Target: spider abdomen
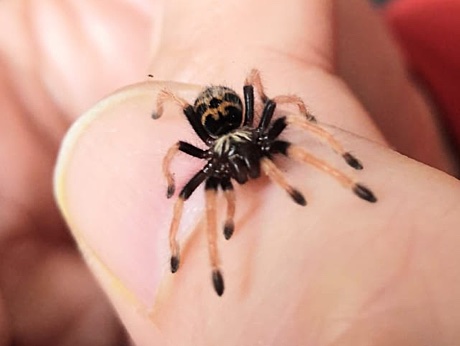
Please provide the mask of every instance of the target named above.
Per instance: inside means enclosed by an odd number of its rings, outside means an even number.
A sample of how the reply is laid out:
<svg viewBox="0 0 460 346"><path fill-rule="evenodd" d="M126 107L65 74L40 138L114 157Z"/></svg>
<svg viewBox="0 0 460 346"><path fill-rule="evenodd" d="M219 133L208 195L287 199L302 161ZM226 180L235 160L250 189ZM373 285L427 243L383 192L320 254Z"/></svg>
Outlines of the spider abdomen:
<svg viewBox="0 0 460 346"><path fill-rule="evenodd" d="M194 108L195 113L199 118L201 123L205 129L211 136L216 137L227 134L232 131L240 127L243 119L243 107L241 99L235 91L225 86L210 86L202 91L195 101Z"/></svg>

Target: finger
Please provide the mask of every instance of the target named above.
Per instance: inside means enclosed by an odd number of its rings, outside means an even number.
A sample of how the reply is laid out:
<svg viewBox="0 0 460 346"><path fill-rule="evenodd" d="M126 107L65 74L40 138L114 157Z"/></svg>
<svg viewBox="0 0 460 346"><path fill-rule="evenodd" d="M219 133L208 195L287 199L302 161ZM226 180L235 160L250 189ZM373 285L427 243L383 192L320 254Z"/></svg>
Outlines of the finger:
<svg viewBox="0 0 460 346"><path fill-rule="evenodd" d="M372 188L379 200L375 205L361 200L326 176L297 165L285 165L289 178L299 190L304 191L310 203L304 208L293 203L283 190L263 179L237 188L236 231L230 243L220 237L218 242L227 292L219 298L212 289L203 220L203 191L198 190L187 203L181 224L182 266L176 274L169 273L168 230L174 203L166 198L166 184L161 175L161 161L168 148L179 139L202 145L189 128L178 126L184 120L180 111L169 106L163 117L154 121L150 117L160 85L146 83L115 94L95 107L76 124L66 139L56 172L56 193L60 206L85 258L114 304L133 338L138 345L163 344L181 345L195 339L200 344L254 344L262 340L266 344L294 344L313 337L314 330L304 327L321 316L327 321L321 324L321 335L315 337L316 344L329 343L331 339L342 337L352 341L365 340L381 321L409 331L420 316L420 310L404 310L404 321L385 308L387 304L399 304L410 299L410 306L427 306L424 292L413 292L412 287L418 276L397 274L407 259L407 247L415 241L411 237L416 226L418 241L427 245L433 235L432 221L436 220L438 229L444 229L439 245L444 249L435 257L440 266L455 260L459 253L446 245L456 242L460 188L457 181L373 144L344 133L342 139L359 152L366 167L359 179ZM192 158L181 156L173 165L179 187L203 165ZM434 288L453 303L458 282L450 270ZM383 289L387 293L381 309L387 312L364 320L357 318ZM191 100L199 89L181 84L169 84L170 89ZM341 159L313 145L312 149L318 156L326 155L331 163L340 165ZM421 261L425 253L425 246L417 246L410 257ZM340 315L355 321L344 329ZM449 317L456 310L455 306L442 305ZM426 211L426 200L432 203ZM440 275L434 269L429 275Z"/></svg>
<svg viewBox="0 0 460 346"><path fill-rule="evenodd" d="M387 24L394 26L400 21L405 23L411 11L400 11L400 18L392 16L391 8L396 8L405 1L392 2L389 7L390 11L374 11L367 0L353 0L346 2L336 2L336 42L335 49L336 53L337 71L357 96L392 146L399 151L422 162L451 173L456 172L454 162L444 132L440 130L436 113L431 101L421 82L406 71L411 68L406 62L402 54L404 47L397 47ZM382 22L387 17L387 23Z"/></svg>
<svg viewBox="0 0 460 346"><path fill-rule="evenodd" d="M297 94L304 100L312 113L322 122L331 123L342 128L374 140L383 142L381 135L348 88L333 72L333 1L291 1L280 4L274 1L263 3L256 1L242 3L224 2L217 8L210 1L204 0L199 2L189 3L182 1L168 2L165 6L164 28L157 37L150 72L159 80L175 80L201 84L225 84L238 90L242 81L253 67L260 70L269 96L280 94ZM186 26L194 22L193 35L189 35L191 29ZM203 13L207 13L206 20L203 20Z"/></svg>
<svg viewBox="0 0 460 346"><path fill-rule="evenodd" d="M215 1L205 0L191 3L183 0L176 0L165 3L164 17L154 49L153 70L160 79L177 79L177 77L192 79L199 83L212 76L229 81L241 80L241 67L257 67L263 70L287 70L303 65L320 66L330 70L332 59L332 18L332 1L307 1L293 0L282 3L274 1L251 1L247 2L227 1L216 6ZM189 65L194 66L194 71L190 70ZM174 60L169 59L174 56Z"/></svg>
<svg viewBox="0 0 460 346"><path fill-rule="evenodd" d="M135 1L93 2L44 0L40 3L22 1L1 3L0 18L1 28L0 43L3 48L3 62L8 64L7 71L9 78L33 114L40 121L62 125L62 119L51 118L49 108L69 122L73 120L102 97L119 87L137 81L145 75L145 67L148 62L148 43L152 22L152 17L157 11L153 10L153 2L148 0Z"/></svg>

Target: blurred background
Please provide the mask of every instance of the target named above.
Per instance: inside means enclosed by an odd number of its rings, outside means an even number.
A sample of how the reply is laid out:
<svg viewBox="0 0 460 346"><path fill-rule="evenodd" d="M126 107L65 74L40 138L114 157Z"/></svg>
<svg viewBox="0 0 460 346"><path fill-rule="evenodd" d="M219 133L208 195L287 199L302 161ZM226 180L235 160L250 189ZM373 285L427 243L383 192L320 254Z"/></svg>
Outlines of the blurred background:
<svg viewBox="0 0 460 346"><path fill-rule="evenodd" d="M379 5L390 1L391 0L371 0L371 2L372 2Z"/></svg>

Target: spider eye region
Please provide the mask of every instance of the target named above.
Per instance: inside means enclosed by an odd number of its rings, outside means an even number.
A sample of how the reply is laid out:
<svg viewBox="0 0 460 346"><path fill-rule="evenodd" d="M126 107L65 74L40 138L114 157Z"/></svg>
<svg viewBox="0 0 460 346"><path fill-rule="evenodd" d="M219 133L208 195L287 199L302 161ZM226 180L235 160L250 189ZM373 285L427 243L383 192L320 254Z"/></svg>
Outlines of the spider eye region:
<svg viewBox="0 0 460 346"><path fill-rule="evenodd" d="M240 127L243 120L243 106L240 97L230 88L222 86L210 86L203 91L197 98L194 105L194 108L197 118L198 116L205 129L211 136L216 137L226 134Z"/></svg>

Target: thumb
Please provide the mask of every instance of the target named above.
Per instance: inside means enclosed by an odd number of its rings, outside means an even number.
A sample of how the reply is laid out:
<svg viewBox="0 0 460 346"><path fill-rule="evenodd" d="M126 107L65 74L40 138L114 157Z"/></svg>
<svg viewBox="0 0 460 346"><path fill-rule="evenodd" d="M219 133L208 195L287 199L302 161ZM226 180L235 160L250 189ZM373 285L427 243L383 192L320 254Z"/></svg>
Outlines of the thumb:
<svg viewBox="0 0 460 346"><path fill-rule="evenodd" d="M169 254L166 248L168 223L171 204L165 197L165 187L160 175L161 159L170 144L162 134L174 133L180 136L181 132L174 126L178 119L173 116L165 118L161 128L156 128L151 117L156 95L162 87L172 88L186 95L197 90L191 85L169 83L143 83L124 89L105 99L79 118L68 133L62 145L55 173L55 196L81 251L91 268L110 297L129 330L134 329L138 345L156 344L167 345L166 341L148 322L148 312L158 291L161 278L167 270ZM184 216L182 224L185 228L196 221L196 212ZM180 173L177 177L179 183L181 177Z"/></svg>
<svg viewBox="0 0 460 346"><path fill-rule="evenodd" d="M294 183L316 202L309 205L307 212L287 199L285 193L263 179L258 179L238 190L236 234L224 247L220 236L218 246L225 263L226 295L219 299L212 290L203 224L203 193L200 189L188 200L181 222L182 257L181 270L173 276L169 271L168 229L171 221L173 205L166 197L166 184L161 175L161 162L168 148L179 139L201 145L177 108L168 104L163 117L156 121L151 119L159 89L166 87L192 103L201 88L189 84L148 82L132 86L118 92L96 105L73 126L63 145L55 175L55 191L60 206L83 254L117 309L137 345L210 345L299 344L308 339L313 344L330 344L344 329L342 316L358 316L374 294L378 295L384 285L398 268L401 256L385 247L379 248L379 261L371 261L375 248L361 245L369 243L368 236L385 235L386 220L393 220L394 208L419 191L434 173L430 171L416 184L407 184L408 170L415 179L420 167L379 146L341 132L340 137L352 151L357 150L364 163L370 162L361 176L384 202L374 209L345 190L338 193L336 185L322 175L290 166L289 172ZM189 44L187 28L174 30L174 26L165 29L167 47L158 50L152 72L158 78L192 81L199 83L227 83L237 91L241 91L245 73L255 66L261 69L270 95L294 93L305 99L318 118L377 141L383 140L359 104L340 80L317 62L312 63L296 59L304 50L285 51L282 58L264 53L282 51L284 39L288 37L302 38L289 31L285 36L268 35L268 40L233 63L227 47L211 44L212 52L207 56L207 46L197 46L200 54L195 57L193 49L180 49ZM283 28L303 21L302 13L312 13L309 23L316 23L317 33L310 37L314 42L327 41L324 28L313 15L322 9L327 12L330 1L299 1L282 5L296 15L296 22L283 21ZM264 13L241 7L236 13L213 7L210 1L204 1L212 11L215 25L230 17L229 28L236 27L235 15L245 10L266 19L278 15L275 7L257 1ZM177 186L181 186L201 167L197 159L178 157L174 164ZM168 6L177 6L169 10L182 25L190 20L185 1L170 1ZM243 47L248 47L259 29L246 17L244 28ZM212 33L219 39L218 24L196 32ZM390 234L405 234L399 230L412 229L403 225ZM440 189L435 200L442 200L444 189ZM271 23L268 19L262 26L268 32ZM428 200L426 190L417 201ZM195 19L204 13L192 10ZM331 242L337 245L329 252ZM189 63L192 57L197 64Z"/></svg>
<svg viewBox="0 0 460 346"><path fill-rule="evenodd" d="M55 175L55 193L60 207L83 255L111 300L137 345L186 345L191 338L199 340L195 344L255 344L264 334L270 341L274 336L269 333L279 323L278 314L283 314L300 326L305 316L291 316L288 301L305 301L305 285L296 278L315 273L305 263L319 263L311 258L322 253L313 247L318 233L329 234L323 229L340 227L321 226L316 215L329 215L325 205L332 201L334 209L344 204L342 198L351 198L347 211L362 207L363 202L344 189L338 195L336 185L315 175L306 178L305 170L291 167L291 180L318 202L308 206L308 212L290 201L282 190L262 179L258 179L237 190L236 234L224 247L222 235L218 243L227 285L225 297L220 298L214 293L209 276L210 272L206 249L205 228L201 218L203 214L203 192L200 188L188 201L181 221L179 238L181 242L181 270L174 275L169 272L168 230L172 215L173 203L166 198L166 183L161 174L161 164L167 149L179 139L202 146L184 120L180 110L173 111L174 105L167 105L165 115L159 120L150 119L160 89L167 88L189 100L193 100L200 88L189 84L148 82L128 87L103 100L79 119L66 136L60 153ZM201 162L192 158L178 156L173 165L177 186L182 186L200 167ZM277 335L282 340L295 340L302 335L302 328L283 328L286 335ZM264 310L265 322L257 327L249 321L258 316ZM361 152L361 158L367 162L375 154L374 150ZM345 233L357 227L349 217L348 226L339 228ZM249 323L241 323L241 316L246 316ZM280 290L287 293L278 301ZM366 222L361 221L358 227L364 227Z"/></svg>
<svg viewBox="0 0 460 346"><path fill-rule="evenodd" d="M428 304L423 290L412 294L411 285L419 280L418 275L427 275L443 289L441 296L455 302L457 274L440 278L436 265L430 273L407 273L408 281L399 274L407 261L406 241L415 238L413 230L417 227L416 243L429 244L433 236L433 229L444 229L441 245L447 249L439 252L439 266L446 268L458 258L458 250L448 245L457 243L458 206L459 184L454 179L402 157L382 147L344 133L338 133L351 149L357 149L366 167L360 177L374 189L380 199L378 204L367 204L323 175L292 165L288 170L293 183L307 193L310 203L306 209L291 202L283 191L261 178L237 190L236 233L229 243L219 237L218 243L227 285L225 295L219 298L214 292L209 278L210 270L206 251L205 228L201 219L203 212L203 190L198 190L187 203L181 224L181 270L173 275L169 271L168 230L172 212L172 202L166 198L166 183L161 176L161 162L168 147L179 139L198 144L194 133L186 124L180 111L167 108L163 117L155 121L150 118L159 89L166 87L191 101L199 90L196 86L176 83L153 83L149 82L126 88L105 99L78 120L67 135L60 153L55 176L55 194L61 209L87 262L112 302L137 345L254 345L258 343L278 345L297 345L305 342L321 345L337 339L345 345L368 339L382 322L401 326L399 310L385 307L412 298L416 307ZM174 163L177 185L181 186L201 166L191 158L178 158ZM382 291L388 292L382 306L385 317L365 311ZM409 330L414 330L411 324L418 320L421 311L408 308L403 315ZM410 256L425 257L425 246L418 246ZM345 314L349 322L345 328L341 317ZM373 318L359 319L368 313ZM426 211L426 200L432 204Z"/></svg>
<svg viewBox="0 0 460 346"><path fill-rule="evenodd" d="M301 234L305 227L312 227L315 219L305 220L310 214L300 214L296 204L280 208L278 201L284 201L285 193L275 188L266 189L267 181L261 178L238 192L238 209L240 213L236 222L238 236L225 246L220 246L221 257L226 259L225 276L229 283L225 301L215 295L210 284L203 223L203 193L198 191L188 201L181 221L179 239L183 240L181 271L173 275L169 273L168 231L174 203L166 198L166 184L161 175L161 162L168 148L179 139L198 145L196 136L184 120L180 110L167 108L162 121L153 121L150 116L155 108L156 96L161 88L167 87L192 103L201 88L189 84L149 82L132 86L118 92L101 102L78 120L69 133L63 145L55 175L56 196L67 221L84 256L114 304L137 345L182 345L194 340L193 344L257 344L264 334L271 339L274 327L279 323L276 311L288 315L286 301L276 301L280 288L285 289L287 299L298 293L298 299L303 299L303 290L292 284L295 278L303 274L303 263L311 260L307 257L285 256L282 261L276 254L289 252L295 234ZM299 62L295 58L307 48L282 54L279 60L276 53L267 56L264 52L270 47L276 52L286 37L292 37L293 32L287 32L249 52L233 64L227 58L221 61L229 69L197 57L204 64L196 66L192 73L185 63L191 52L187 50L183 53L163 50L156 56L152 71L156 78L187 80L184 75L201 84L212 82L229 84L236 90L241 91L245 73L255 66L267 72L267 86L271 95L294 93L305 99L315 114L321 114L320 120L327 121L374 140L383 141L362 108L343 84L334 76L320 67L321 63L313 58ZM200 161L188 158L183 160L178 158L174 163L177 185L181 187L200 166ZM318 7L302 8L299 1L292 1L291 13L315 13L327 10L326 1L308 2ZM266 323L257 326L241 323L241 316L254 316L265 310ZM327 191L324 196L334 196L336 190L325 179L308 186ZM176 48L188 42L187 37L171 36L165 42ZM310 40L319 44L327 39L327 26L317 32ZM220 47L212 45L212 61L219 61ZM261 302L260 293L267 289L263 302L272 301L274 311ZM244 33L257 34L258 29L249 24ZM302 252L306 243L300 240L294 254ZM277 244L278 235L287 229L286 238ZM296 182L305 180L298 170L294 175ZM301 328L293 328L292 339L301 334ZM272 273L268 268L276 272L281 278L274 283ZM270 16L277 15L276 8L271 7ZM203 45L199 52L204 55L207 49ZM173 66L171 57L182 66ZM288 69L274 61L284 61ZM280 275L288 267L295 269ZM254 38L249 34L247 44Z"/></svg>

